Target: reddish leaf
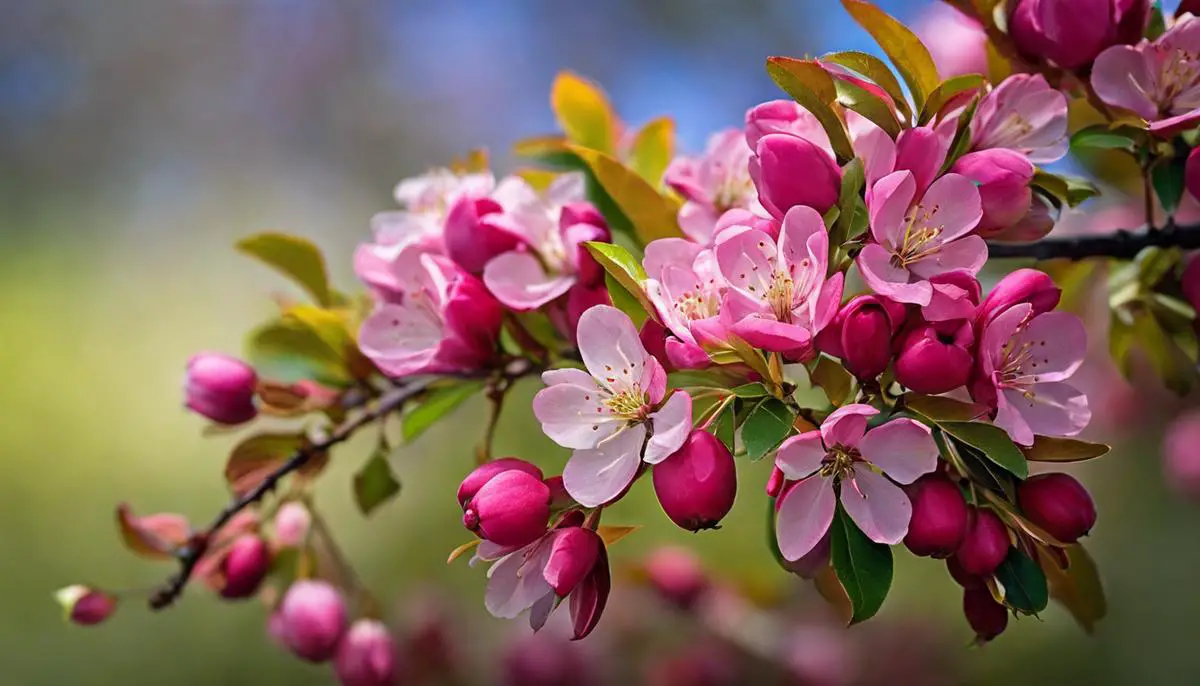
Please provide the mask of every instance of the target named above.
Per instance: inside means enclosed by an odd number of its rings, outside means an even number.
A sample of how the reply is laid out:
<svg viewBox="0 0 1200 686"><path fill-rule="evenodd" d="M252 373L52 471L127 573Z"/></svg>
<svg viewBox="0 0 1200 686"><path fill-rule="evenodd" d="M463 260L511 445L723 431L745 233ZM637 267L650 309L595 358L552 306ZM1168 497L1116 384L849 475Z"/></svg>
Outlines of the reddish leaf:
<svg viewBox="0 0 1200 686"><path fill-rule="evenodd" d="M134 516L128 504L124 503L117 506L116 515L117 522L124 544L134 553L150 559L169 559L175 550L187 543L191 535L191 528L186 518L181 515L169 513L163 513L138 517Z"/></svg>
<svg viewBox="0 0 1200 686"><path fill-rule="evenodd" d="M235 495L241 496L257 487L262 481L279 468L307 442L302 434L259 434L245 439L232 450L225 469L226 480Z"/></svg>

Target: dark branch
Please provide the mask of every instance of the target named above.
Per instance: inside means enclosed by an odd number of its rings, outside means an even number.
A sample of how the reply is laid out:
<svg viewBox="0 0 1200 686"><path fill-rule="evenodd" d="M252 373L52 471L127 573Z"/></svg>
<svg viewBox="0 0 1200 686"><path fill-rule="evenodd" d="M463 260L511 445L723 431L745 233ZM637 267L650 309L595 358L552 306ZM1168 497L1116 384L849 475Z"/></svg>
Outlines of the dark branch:
<svg viewBox="0 0 1200 686"><path fill-rule="evenodd" d="M1094 257L1109 257L1119 259L1132 259L1146 247L1195 249L1200 248L1200 226L1178 226L1171 224L1162 229L1147 231L1143 229L1136 232L1121 230L1111 234L1065 238L1048 238L1033 243L1019 244L988 242L989 258L1027 258L1041 260L1060 258L1072 260L1079 260Z"/></svg>

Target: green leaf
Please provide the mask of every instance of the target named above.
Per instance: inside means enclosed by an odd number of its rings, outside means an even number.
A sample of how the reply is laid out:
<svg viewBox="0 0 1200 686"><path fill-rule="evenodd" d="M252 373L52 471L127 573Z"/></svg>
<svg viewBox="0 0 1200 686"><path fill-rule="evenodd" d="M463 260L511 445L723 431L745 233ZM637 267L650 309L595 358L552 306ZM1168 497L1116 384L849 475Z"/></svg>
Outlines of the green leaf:
<svg viewBox="0 0 1200 686"><path fill-rule="evenodd" d="M1095 563L1082 544L1074 544L1063 550L1067 558L1067 569L1060 569L1058 561L1039 548L1039 560L1047 578L1050 596L1064 606L1085 631L1090 634L1094 632L1096 624L1107 615L1107 602L1100 576Z"/></svg>
<svg viewBox="0 0 1200 686"><path fill-rule="evenodd" d="M674 156L675 125L672 119L665 117L648 122L638 133L631 144L630 165L639 175L656 188L661 184L664 172Z"/></svg>
<svg viewBox="0 0 1200 686"><path fill-rule="evenodd" d="M311 242L304 238L278 233L261 233L241 239L235 246L238 250L261 261L288 277L309 293L318 304L329 306L334 304L335 297L330 290L324 259L319 249Z"/></svg>
<svg viewBox="0 0 1200 686"><path fill-rule="evenodd" d="M247 342L247 358L262 377L285 383L309 380L336 387L344 387L353 380L342 351L335 350L323 336L306 323L294 318L280 318L269 322L252 331Z"/></svg>
<svg viewBox="0 0 1200 686"><path fill-rule="evenodd" d="M821 355L816 362L810 372L810 380L824 391L831 404L838 408L845 403L854 384L854 378L840 363L825 355Z"/></svg>
<svg viewBox="0 0 1200 686"><path fill-rule="evenodd" d="M886 599L892 582L893 572L893 560L891 548L886 545L874 542L861 532L839 503L830 528L831 560L837 576L850 599L853 611L850 624L855 624L870 618L876 614Z"/></svg>
<svg viewBox="0 0 1200 686"><path fill-rule="evenodd" d="M836 269L835 258L837 252L850 237L854 227L857 212L862 211L864 221L867 215L865 205L860 205L860 195L865 182L864 162L859 158L854 158L842 169L842 177L837 208L839 212L837 219L829 228L829 239L830 253L829 268L831 272Z"/></svg>
<svg viewBox="0 0 1200 686"><path fill-rule="evenodd" d="M1114 130L1105 124L1097 124L1081 129L1071 136L1070 143L1070 148L1074 151L1089 149L1119 149L1131 152L1135 151L1137 132L1129 127L1120 127Z"/></svg>
<svg viewBox="0 0 1200 686"><path fill-rule="evenodd" d="M386 442L381 440L375 451L353 478L353 489L356 504L364 516L369 516L379 507L399 493L401 486L391 469L388 458L391 451Z"/></svg>
<svg viewBox="0 0 1200 686"><path fill-rule="evenodd" d="M1100 190L1094 183L1087 179L1080 177L1065 175L1063 177L1067 185L1067 202L1070 207L1074 208L1091 198L1100 195Z"/></svg>
<svg viewBox="0 0 1200 686"><path fill-rule="evenodd" d="M563 71L558 74L552 86L551 95L551 104L561 128L572 142L584 147L607 153L614 152L616 119L609 101L601 89L591 82L569 71Z"/></svg>
<svg viewBox="0 0 1200 686"><path fill-rule="evenodd" d="M418 405L404 415L402 422L402 438L407 443L413 441L435 423L482 389L483 381L467 381L430 391Z"/></svg>
<svg viewBox="0 0 1200 686"><path fill-rule="evenodd" d="M954 448L961 460L962 464L968 471L972 480L977 482L998 493L1002 493L1010 500L1016 500L1016 478L1010 473L997 465L989 459L980 451L965 443L949 438L949 442ZM936 436L943 436L939 432Z"/></svg>
<svg viewBox="0 0 1200 686"><path fill-rule="evenodd" d="M732 389L732 393L739 398L759 398L769 395L766 387L761 383L755 382L736 387Z"/></svg>
<svg viewBox="0 0 1200 686"><path fill-rule="evenodd" d="M655 309L648 297L643 286L647 276L641 264L628 250L614 243L586 242L585 247L595 260L618 285L627 292L628 296L634 299L646 313L654 313ZM610 286L610 292L616 304L617 297Z"/></svg>
<svg viewBox="0 0 1200 686"><path fill-rule="evenodd" d="M1088 180L1078 177L1054 174L1043 170L1037 169L1031 182L1033 189L1038 191L1059 209L1064 206L1075 207L1090 198L1099 194L1098 188Z"/></svg>
<svg viewBox="0 0 1200 686"><path fill-rule="evenodd" d="M776 398L765 398L751 409L741 427L741 439L751 460L757 461L773 451L790 434L795 416L789 408Z"/></svg>
<svg viewBox="0 0 1200 686"><path fill-rule="evenodd" d="M1047 577L1037 563L1015 547L1010 547L1007 557L995 571L995 578L1004 587L1004 598L1007 605L1018 612L1033 615L1045 609L1048 603L1049 595Z"/></svg>
<svg viewBox="0 0 1200 686"><path fill-rule="evenodd" d="M1031 461L1064 463L1084 461L1102 456L1108 453L1112 449L1108 445L1067 438L1040 436L1035 436L1034 444L1029 447L1021 448L1027 459Z"/></svg>
<svg viewBox="0 0 1200 686"><path fill-rule="evenodd" d="M735 440L737 423L736 412L737 401L727 404L726 406L716 418L710 426L710 430L732 453L736 453Z"/></svg>
<svg viewBox="0 0 1200 686"><path fill-rule="evenodd" d="M938 423L942 430L956 439L978 450L991 461L1021 479L1028 477L1028 466L1026 458L1009 437L1005 431L993 425L980 422L947 421Z"/></svg>
<svg viewBox="0 0 1200 686"><path fill-rule="evenodd" d="M680 203L661 194L636 172L602 152L572 145L567 148L585 162L600 185L631 224L635 235L643 245L660 238L683 237L676 218Z"/></svg>
<svg viewBox="0 0 1200 686"><path fill-rule="evenodd" d="M956 131L950 146L949 151L941 169L941 173L945 173L970 149L971 133L970 125L975 115L979 102L979 98L975 98L967 105L957 119Z"/></svg>
<svg viewBox="0 0 1200 686"><path fill-rule="evenodd" d="M838 103L844 107L854 111L876 124L893 138L899 135L901 126L891 105L876 94L851 81L841 78L833 78Z"/></svg>
<svg viewBox="0 0 1200 686"><path fill-rule="evenodd" d="M857 72L885 90L892 99L896 106L906 119L911 119L912 113L905 94L894 73L882 59L868 53L855 51L842 51L828 54L822 57L821 61L830 62L843 66Z"/></svg>
<svg viewBox="0 0 1200 686"><path fill-rule="evenodd" d="M645 307L639 300L617 281L611 273L605 273L605 283L612 305L630 317L635 327L640 330L649 315Z"/></svg>
<svg viewBox="0 0 1200 686"><path fill-rule="evenodd" d="M978 74L966 74L950 78L938 85L930 94L921 111L920 124L924 125L934 120L947 105L964 94L973 91L977 92L985 85L985 78Z"/></svg>
<svg viewBox="0 0 1200 686"><path fill-rule="evenodd" d="M1167 28L1163 10L1161 5L1161 1L1156 1L1151 9L1150 17L1145 36L1148 40L1152 41L1156 40L1166 32Z"/></svg>
<svg viewBox="0 0 1200 686"><path fill-rule="evenodd" d="M1185 189L1186 157L1176 157L1156 165L1151 170L1151 181L1156 194L1165 212L1170 216L1177 210Z"/></svg>
<svg viewBox="0 0 1200 686"><path fill-rule="evenodd" d="M785 57L768 57L766 66L768 73L778 86L816 117L826 131L832 147L840 162L847 162L855 157L844 123L831 106L837 99L837 92L833 78L816 60L803 60Z"/></svg>
<svg viewBox="0 0 1200 686"><path fill-rule="evenodd" d="M913 411L934 422L947 421L971 421L979 418L988 412L986 407L948 397L927 395L910 392L902 396L904 408Z"/></svg>
<svg viewBox="0 0 1200 686"><path fill-rule="evenodd" d="M916 111L921 111L928 97L938 87L940 79L936 66L928 50L915 34L901 23L867 0L843 0L843 5L856 22L870 34L880 46L908 85L913 97Z"/></svg>
<svg viewBox="0 0 1200 686"><path fill-rule="evenodd" d="M1126 378L1130 378L1134 370L1134 350L1141 350L1167 387L1180 396L1186 396L1196 384L1197 372L1195 363L1166 332L1152 314L1136 304L1131 308L1113 309L1109 337L1110 353Z"/></svg>

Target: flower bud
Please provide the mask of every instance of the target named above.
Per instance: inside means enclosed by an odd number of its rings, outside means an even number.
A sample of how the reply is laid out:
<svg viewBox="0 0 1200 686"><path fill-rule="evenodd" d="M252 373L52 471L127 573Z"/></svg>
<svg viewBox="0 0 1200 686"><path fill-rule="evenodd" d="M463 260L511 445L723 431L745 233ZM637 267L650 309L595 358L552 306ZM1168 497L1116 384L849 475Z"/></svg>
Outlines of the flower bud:
<svg viewBox="0 0 1200 686"><path fill-rule="evenodd" d="M897 381L917 393L937 394L947 392L963 385L968 381L974 360L970 347L973 340L973 333L969 325L958 325L954 322L939 322L935 324L920 324L911 328L902 337L894 367Z"/></svg>
<svg viewBox="0 0 1200 686"><path fill-rule="evenodd" d="M1183 294L1189 303L1200 312L1200 257L1193 256L1188 262L1181 276L1181 286Z"/></svg>
<svg viewBox="0 0 1200 686"><path fill-rule="evenodd" d="M524 546L534 541L545 532L549 515L550 490L539 477L520 469L510 469L494 476L483 485L468 503L464 511L463 522L465 527L480 537L502 546Z"/></svg>
<svg viewBox="0 0 1200 686"><path fill-rule="evenodd" d="M307 537L311 523L311 514L305 505L299 502L292 501L282 505L277 512L274 521L275 543L281 547L299 547L303 545Z"/></svg>
<svg viewBox="0 0 1200 686"><path fill-rule="evenodd" d="M1008 611L1004 606L996 602L987 588L983 586L964 589L963 610L969 624L976 634L976 642L981 643L986 643L997 637L1006 629L1008 621Z"/></svg>
<svg viewBox="0 0 1200 686"><path fill-rule="evenodd" d="M604 543L595 531L577 526L558 529L554 533L549 557L543 570L543 576L560 598L566 597L590 574L600 558Z"/></svg>
<svg viewBox="0 0 1200 686"><path fill-rule="evenodd" d="M951 167L951 172L960 174L975 182L980 192L983 214L976 231L982 235L988 235L1013 226L1022 220L1030 209L1032 200L1031 182L1035 167L1025 156L1016 151L1002 148L996 148L966 154Z"/></svg>
<svg viewBox="0 0 1200 686"><path fill-rule="evenodd" d="M608 290L602 280L599 286L586 286L581 283L577 284L568 291L565 310L565 322L562 322L563 333L573 342L577 342L577 333L579 321L584 312L598 305L611 305L612 301Z"/></svg>
<svg viewBox="0 0 1200 686"><path fill-rule="evenodd" d="M1200 148L1194 148L1189 154L1186 164L1185 171L1185 185L1188 192L1195 198L1200 200Z"/></svg>
<svg viewBox="0 0 1200 686"><path fill-rule="evenodd" d="M301 580L292 584L285 595L278 611L279 619L277 627L286 646L298 657L311 662L324 662L332 657L346 629L346 608L340 593L327 582L312 580Z"/></svg>
<svg viewBox="0 0 1200 686"><path fill-rule="evenodd" d="M99 624L105 621L114 614L117 608L117 597L85 585L73 585L61 589L55 593L55 598L64 609L68 621L81 626L89 626Z"/></svg>
<svg viewBox="0 0 1200 686"><path fill-rule="evenodd" d="M249 597L255 594L268 573L271 565L271 554L264 540L256 535L243 535L234 540L230 545L223 558L221 568L224 583L220 591L221 596L228 599L240 599Z"/></svg>
<svg viewBox="0 0 1200 686"><path fill-rule="evenodd" d="M837 203L840 190L841 172L830 155L815 144L798 136L783 134L769 134L760 139L750 163L750 173L757 189L760 202L773 217L782 218L791 207L804 204L823 214Z"/></svg>
<svg viewBox="0 0 1200 686"><path fill-rule="evenodd" d="M965 589L984 587L985 583L982 577L968 573L963 568L957 557L952 556L945 559L947 570L954 581Z"/></svg>
<svg viewBox="0 0 1200 686"><path fill-rule="evenodd" d="M666 514L680 527L692 531L716 527L733 506L736 494L736 471L734 459L726 446L715 435L703 430L695 430L690 434L681 448L653 468L653 480L655 492Z"/></svg>
<svg viewBox="0 0 1200 686"><path fill-rule="evenodd" d="M968 574L979 576L990 576L1007 556L1010 543L1007 528L995 513L989 510L972 508L972 514L966 535L955 554L959 566Z"/></svg>
<svg viewBox="0 0 1200 686"><path fill-rule="evenodd" d="M598 225L589 222L570 224L566 223L567 219L565 213L562 222L562 242L569 250L568 254L576 271L580 283L586 286L604 287L605 271L586 248L585 242L610 242L612 237L603 220ZM586 217L593 213L585 212L574 215Z"/></svg>
<svg viewBox="0 0 1200 686"><path fill-rule="evenodd" d="M817 335L816 344L819 349L842 360L847 370L860 379L873 379L886 369L892 358L892 336L903 322L905 311L904 307L884 298L872 295L856 296L845 305L830 324Z"/></svg>
<svg viewBox="0 0 1200 686"><path fill-rule="evenodd" d="M943 474L931 473L920 478L906 490L913 506L908 532L903 541L910 551L919 556L947 557L955 552L965 537L969 521L967 505L957 485Z"/></svg>
<svg viewBox="0 0 1200 686"><path fill-rule="evenodd" d="M258 378L253 368L237 358L217 353L199 353L188 360L185 387L186 407L220 425L237 425L251 420L258 414L253 401Z"/></svg>
<svg viewBox="0 0 1200 686"><path fill-rule="evenodd" d="M675 370L668 357L666 347L670 331L655 319L648 317L639 332L639 338L643 346L663 367L669 373Z"/></svg>
<svg viewBox="0 0 1200 686"><path fill-rule="evenodd" d="M397 673L396 647L388 630L381 622L363 619L352 624L338 646L334 660L334 671L341 686L389 686L396 683Z"/></svg>
<svg viewBox="0 0 1200 686"><path fill-rule="evenodd" d="M503 214L503 207L492 198L463 195L450 208L446 216L443 238L446 254L463 269L474 274L480 274L492 258L516 248L519 244L518 231L511 226L511 220Z"/></svg>
<svg viewBox="0 0 1200 686"><path fill-rule="evenodd" d="M1018 505L1027 519L1061 542L1072 543L1088 533L1095 523L1097 515L1094 504L1087 490L1074 478L1064 473L1050 473L1033 476L1020 483L1017 490Z"/></svg>
<svg viewBox="0 0 1200 686"><path fill-rule="evenodd" d="M1106 48L1114 45L1134 43L1141 39L1148 21L1151 4L1149 0L1018 0L1009 19L1009 33L1019 51L1034 58L1047 59L1065 69L1074 70L1086 67Z"/></svg>
<svg viewBox="0 0 1200 686"><path fill-rule="evenodd" d="M976 324L980 329L997 316L1015 305L1029 303L1032 307L1031 317L1051 311L1058 305L1062 291L1046 273L1033 269L1023 268L1012 272L1001 279L979 306L976 318Z"/></svg>
<svg viewBox="0 0 1200 686"><path fill-rule="evenodd" d="M536 466L526 461L513 457L504 457L487 462L474 469L462 482L457 493L459 505L465 508L467 504L485 484L495 476L505 471L514 470L522 471L540 480L543 479L543 472Z"/></svg>
<svg viewBox="0 0 1200 686"><path fill-rule="evenodd" d="M987 53L988 38L984 30L978 21L947 5L938 4L930 7L921 15L921 19L915 27L915 31L928 48L942 77L946 78L969 74L988 74Z"/></svg>
<svg viewBox="0 0 1200 686"><path fill-rule="evenodd" d="M687 548L672 546L658 548L647 559L644 564L644 570L649 583L659 595L669 602L683 609L691 608L696 602L709 588L709 580L695 554Z"/></svg>
<svg viewBox="0 0 1200 686"><path fill-rule="evenodd" d="M1180 495L1194 499L1200 498L1200 411L1193 410L1177 418L1167 430L1163 447L1164 469L1168 482Z"/></svg>

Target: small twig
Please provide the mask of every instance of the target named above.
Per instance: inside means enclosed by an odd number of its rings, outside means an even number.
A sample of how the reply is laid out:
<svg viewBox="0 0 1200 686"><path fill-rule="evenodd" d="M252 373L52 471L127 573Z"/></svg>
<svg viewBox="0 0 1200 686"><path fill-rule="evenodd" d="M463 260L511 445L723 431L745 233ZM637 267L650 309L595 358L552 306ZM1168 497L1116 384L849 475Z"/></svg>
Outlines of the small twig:
<svg viewBox="0 0 1200 686"><path fill-rule="evenodd" d="M1149 231L1141 230L1137 233L1121 230L1111 234L1068 238L1050 238L1027 244L988 243L989 258L1028 258L1038 260L1061 259L1078 260L1094 257L1109 257L1119 259L1133 259L1146 247L1177 247L1187 250L1200 248L1200 226L1178 226L1170 225L1169 229Z"/></svg>

